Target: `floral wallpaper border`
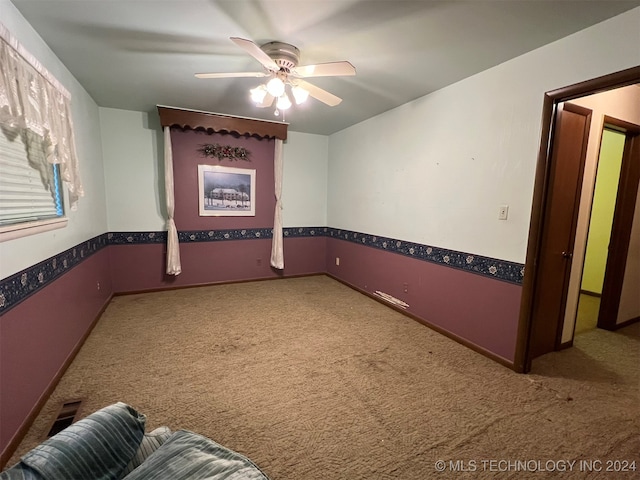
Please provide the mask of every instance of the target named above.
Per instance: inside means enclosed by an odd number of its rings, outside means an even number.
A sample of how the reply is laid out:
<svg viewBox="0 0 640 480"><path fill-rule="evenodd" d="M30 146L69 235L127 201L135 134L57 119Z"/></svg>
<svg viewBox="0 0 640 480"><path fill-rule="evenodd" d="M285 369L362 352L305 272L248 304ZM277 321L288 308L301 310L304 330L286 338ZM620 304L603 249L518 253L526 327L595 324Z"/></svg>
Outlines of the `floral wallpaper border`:
<svg viewBox="0 0 640 480"><path fill-rule="evenodd" d="M327 236L384 250L422 260L443 265L511 283L521 285L524 277L524 264L467 253L379 236L339 229L328 228Z"/></svg>
<svg viewBox="0 0 640 480"><path fill-rule="evenodd" d="M33 294L40 290L77 265L108 245L107 234L103 234L78 244L71 248L4 279L0 280L0 316Z"/></svg>
<svg viewBox="0 0 640 480"><path fill-rule="evenodd" d="M236 229L220 230L178 231L179 241L184 243L193 242L202 242L236 240L265 239L272 238L272 228L260 228L256 229ZM114 245L135 244L166 243L167 238L166 232L114 232L108 234L109 243ZM292 227L283 229L283 237L299 237L326 236L329 229L326 227Z"/></svg>
<svg viewBox="0 0 640 480"><path fill-rule="evenodd" d="M524 265L507 261L374 235L328 227L291 227L282 229L284 238L309 237L329 237L363 245L462 270L518 285L522 284L524 273ZM102 234L4 279L0 280L0 316L71 269L90 256L109 245L163 244L167 241L166 231L154 232L114 232ZM178 235L180 243L264 239L272 238L272 228L253 229L209 230L201 231L180 231Z"/></svg>

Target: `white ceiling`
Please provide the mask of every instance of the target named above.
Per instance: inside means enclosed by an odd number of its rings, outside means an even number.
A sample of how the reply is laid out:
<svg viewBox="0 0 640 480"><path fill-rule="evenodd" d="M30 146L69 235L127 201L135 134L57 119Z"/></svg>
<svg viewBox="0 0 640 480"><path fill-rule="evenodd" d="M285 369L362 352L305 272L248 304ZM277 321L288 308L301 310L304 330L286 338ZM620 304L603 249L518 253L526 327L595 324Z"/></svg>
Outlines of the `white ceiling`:
<svg viewBox="0 0 640 480"><path fill-rule="evenodd" d="M287 111L285 119L294 131L328 135L575 32L640 5L640 0L475 0L469 1L327 0L11 0L17 8L100 106L139 111L154 111L157 104L258 118L275 119L272 109L259 109L250 103L247 91L261 82L256 78L222 79L195 79L194 72L261 71L260 64L228 39L235 35L261 44L275 40L293 44L301 50L301 64L348 60L358 69L356 77L314 78L311 82L344 99L340 105L332 108L312 99Z"/></svg>

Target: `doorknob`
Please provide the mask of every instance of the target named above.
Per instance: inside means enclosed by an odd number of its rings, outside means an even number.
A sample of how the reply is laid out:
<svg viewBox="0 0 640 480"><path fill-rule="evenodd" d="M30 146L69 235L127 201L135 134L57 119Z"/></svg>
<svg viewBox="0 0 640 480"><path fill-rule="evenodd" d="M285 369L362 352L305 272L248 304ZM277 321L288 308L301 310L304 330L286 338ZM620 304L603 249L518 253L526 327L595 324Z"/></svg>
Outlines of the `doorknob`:
<svg viewBox="0 0 640 480"><path fill-rule="evenodd" d="M567 259L573 258L572 257L572 253L570 252L563 251L562 254L563 257Z"/></svg>

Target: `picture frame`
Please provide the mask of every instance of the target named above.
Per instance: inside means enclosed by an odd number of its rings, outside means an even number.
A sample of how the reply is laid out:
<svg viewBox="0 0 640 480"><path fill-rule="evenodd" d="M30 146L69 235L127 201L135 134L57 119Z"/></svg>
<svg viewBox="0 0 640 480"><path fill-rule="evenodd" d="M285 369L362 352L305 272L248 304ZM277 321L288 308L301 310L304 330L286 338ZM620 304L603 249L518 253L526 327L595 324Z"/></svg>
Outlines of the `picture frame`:
<svg viewBox="0 0 640 480"><path fill-rule="evenodd" d="M250 169L227 167L216 165L198 165L199 216L255 216L256 182L256 169Z"/></svg>

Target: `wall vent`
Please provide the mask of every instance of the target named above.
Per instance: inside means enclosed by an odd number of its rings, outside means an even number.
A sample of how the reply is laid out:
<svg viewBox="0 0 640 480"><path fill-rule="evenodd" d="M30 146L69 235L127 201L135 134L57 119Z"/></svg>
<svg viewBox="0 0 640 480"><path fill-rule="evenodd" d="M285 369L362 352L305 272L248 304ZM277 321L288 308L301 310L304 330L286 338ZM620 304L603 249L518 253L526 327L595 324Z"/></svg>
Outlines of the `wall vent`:
<svg viewBox="0 0 640 480"><path fill-rule="evenodd" d="M72 400L63 402L58 411L58 413L52 423L46 437L49 438L63 430L69 426L74 422L80 408L82 400Z"/></svg>
<svg viewBox="0 0 640 480"><path fill-rule="evenodd" d="M408 309L409 305L401 300L389 294L379 291L375 291L374 294L375 295L381 298L387 302L392 304L403 309Z"/></svg>

